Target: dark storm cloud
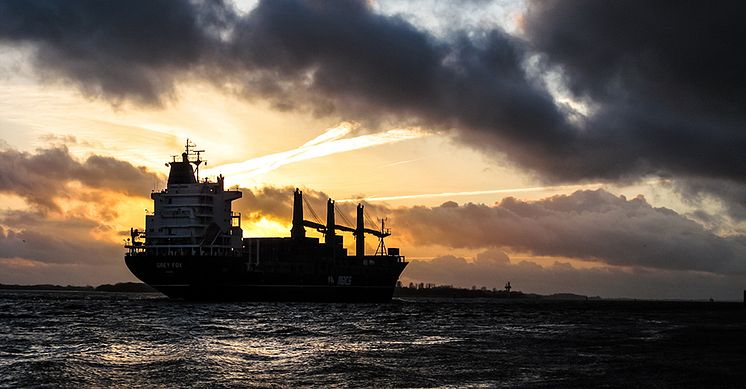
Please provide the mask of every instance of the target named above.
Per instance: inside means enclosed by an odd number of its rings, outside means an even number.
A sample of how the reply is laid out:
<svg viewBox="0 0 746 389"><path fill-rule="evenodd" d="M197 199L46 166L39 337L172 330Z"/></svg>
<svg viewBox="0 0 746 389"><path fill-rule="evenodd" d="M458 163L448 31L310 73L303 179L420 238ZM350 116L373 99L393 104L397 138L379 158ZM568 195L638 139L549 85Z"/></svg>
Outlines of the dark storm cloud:
<svg viewBox="0 0 746 389"><path fill-rule="evenodd" d="M270 99L278 109L311 108L317 113L338 115L371 122L393 118L440 128L476 128L480 131L462 133L463 140L480 145L487 137L493 144L504 145L515 158L530 165L536 154L548 152L546 145L572 135L563 115L543 88L528 80L522 67L525 54L522 42L498 29L457 34L447 41L438 40L400 18L375 14L361 1L328 2L288 0L264 1L248 14L239 18L230 7L217 3L172 1L98 2L49 2L33 0L1 3L0 41L29 44L36 50L35 61L38 69L77 83L85 91L117 101L127 98L143 103L160 103L162 96L171 94L176 78L196 73L213 81L239 87L245 95Z"/></svg>
<svg viewBox="0 0 746 389"><path fill-rule="evenodd" d="M286 107L310 104L362 120L394 116L438 129L456 128L457 138L489 154L505 154L514 162L554 181L633 180L646 175L673 175L682 179L717 178L732 182L728 187L743 185L746 166L745 112L738 103L746 98L746 83L739 83L746 59L739 47L746 34L738 18L740 3L721 4L711 7L697 3L597 2L593 1L533 3L525 19L526 41L520 40L498 29L457 34L437 40L400 19L373 14L363 3L352 2L340 7L315 2L277 1L261 3L235 27L231 56L259 87L247 82L246 88L276 101L276 105ZM525 72L526 57L540 54L539 71L557 70L569 87L569 92L592 106L591 116L581 118L555 103L543 84ZM734 199L713 190L713 194L727 203Z"/></svg>
<svg viewBox="0 0 746 389"><path fill-rule="evenodd" d="M552 0L531 3L526 20L526 29L532 46L548 56L550 62L561 66L571 91L578 96L589 96L595 100L605 101L642 98L644 103L692 113L728 112L740 118L744 115L739 99L746 95L746 84L733 82L743 77L742 70L746 65L746 57L740 49L746 29L740 18L746 8L741 1L725 1L705 5L695 1L659 1L655 2L633 1L602 2L583 0L568 3Z"/></svg>
<svg viewBox="0 0 746 389"><path fill-rule="evenodd" d="M624 174L667 173L724 178L744 182L746 135L746 113L741 102L746 99L746 83L742 82L746 58L741 46L746 37L746 25L742 21L746 6L743 2L727 1L706 4L695 1L656 1L601 2L584 0L568 2L546 1L531 3L525 22L527 36L532 48L542 54L546 64L560 71L571 94L592 102L598 109L583 125L588 133L577 142L578 156L559 167L569 167L568 177L608 176L613 177Z"/></svg>
<svg viewBox="0 0 746 389"><path fill-rule="evenodd" d="M32 204L48 210L59 210L57 202L60 198L72 197L67 186L70 182L79 182L91 188L115 191L134 196L142 196L148 193L156 180L163 180L157 174L149 172L143 167L135 167L127 162L104 156L93 155L82 161L73 158L66 147L57 147L48 149L41 149L32 154L11 149L0 150L0 192L13 194L23 197Z"/></svg>
<svg viewBox="0 0 746 389"><path fill-rule="evenodd" d="M282 84L308 82L307 88L332 98L337 92L355 100L367 99L385 102L391 107L422 100L431 92L433 76L437 69L434 64L441 55L427 37L402 20L372 14L363 3L350 1L333 3L292 1L263 2L236 26L233 42L234 55L242 69L265 72L263 79L268 91L283 89Z"/></svg>
<svg viewBox="0 0 746 389"><path fill-rule="evenodd" d="M319 114L339 116L373 125L393 121L426 126L436 131L449 130L461 141L490 155L502 156L550 181L566 181L635 179L649 174L690 178L716 178L744 184L746 136L746 112L739 106L746 96L742 73L746 58L741 46L746 37L742 2L610 2L588 1L530 3L523 24L526 35L514 37L499 28L458 31L437 37L416 28L400 17L376 14L362 1L331 2L291 0L262 1L250 12L242 16L222 2L170 1L99 2L95 1L59 2L29 0L0 2L0 40L6 43L31 45L38 70L79 84L82 89L116 101L124 98L155 104L172 92L176 80L189 76L202 77L252 98L268 99L278 109L310 109ZM591 110L587 118L554 101L542 76L556 70L570 94L589 103Z"/></svg>
<svg viewBox="0 0 746 389"><path fill-rule="evenodd" d="M544 146L574 136L562 112L555 106L550 95L528 79L523 68L525 53L522 42L499 29L456 34L447 41L438 40L399 18L375 14L362 2L325 3L308 1L265 1L238 23L234 31L232 50L236 68L250 73L247 91L275 99L278 105L289 107L312 104L319 110L328 109L344 116L371 122L389 117L412 121L439 129L458 128L476 129L460 135L467 142L478 144L488 137L493 144L512 145L514 157L530 164L534 154L550 151Z"/></svg>
<svg viewBox="0 0 746 389"><path fill-rule="evenodd" d="M11 0L0 2L0 43L8 43L30 45L34 49L33 58L37 69L45 76L73 82L86 93L93 96L103 96L114 102L129 99L148 104L160 104L164 96L172 93L175 79L199 65L210 52L224 23L233 15L218 2L194 2L177 0L113 1L81 0L73 1L36 0Z"/></svg>
<svg viewBox="0 0 746 389"><path fill-rule="evenodd" d="M415 207L394 210L396 224L403 234L410 236L412 241L418 244L435 244L458 248L479 248L500 247L536 255L566 257L593 260L613 265L680 270L693 270L717 273L744 272L746 268L743 258L746 254L746 240L743 236L721 237L707 230L699 224L669 209L652 207L641 197L628 200L598 189L598 191L578 191L571 195L556 196L533 202L526 202L508 197L495 206L469 203L463 206Z"/></svg>

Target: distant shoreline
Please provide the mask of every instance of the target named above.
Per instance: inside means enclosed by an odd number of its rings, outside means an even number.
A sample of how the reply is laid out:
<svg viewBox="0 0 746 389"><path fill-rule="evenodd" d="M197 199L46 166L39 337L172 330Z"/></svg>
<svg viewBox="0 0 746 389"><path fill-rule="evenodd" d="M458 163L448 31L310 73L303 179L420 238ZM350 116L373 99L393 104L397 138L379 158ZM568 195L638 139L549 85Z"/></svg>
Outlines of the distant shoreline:
<svg viewBox="0 0 746 389"><path fill-rule="evenodd" d="M113 284L105 284L94 287L92 286L56 285L48 284L26 285L0 284L0 290L38 291L69 291L92 292L107 292L130 293L160 293L155 289L143 283L131 282L125 282Z"/></svg>
<svg viewBox="0 0 746 389"><path fill-rule="evenodd" d="M413 286L396 286L393 298L443 298L464 300L479 299L524 300L582 301L661 301L700 302L704 303L711 302L705 299L654 299L619 297L609 298L597 296L588 296L571 293L558 293L546 295L513 291L479 288L457 288L452 286L417 285ZM135 282L123 282L112 284L105 284L97 286L85 286L42 284L30 285L0 284L0 291L59 291L82 292L121 293L161 293L147 284ZM715 300L715 302L739 303L739 300Z"/></svg>
<svg viewBox="0 0 746 389"><path fill-rule="evenodd" d="M570 293L559 293L548 295L543 295L531 293L524 293L520 291L514 291L480 288L459 288L448 285L440 286L419 284L421 285L397 286L394 293L394 297L418 297L441 298L449 298L472 299L476 298L485 299L518 299L531 300L542 299L583 301L588 300L601 300L601 297L597 296L592 297Z"/></svg>
<svg viewBox="0 0 746 389"><path fill-rule="evenodd" d="M407 287L397 286L394 293L394 297L461 298L471 299L478 298L523 299L583 300L601 300L600 296L591 297L569 293L559 293L550 295L528 294L518 291L514 291L458 288L450 286L429 286L423 287ZM129 293L161 293L144 283L132 282L105 284L94 287L92 286L56 285L51 284L23 285L0 284L0 290L50 291L108 292Z"/></svg>

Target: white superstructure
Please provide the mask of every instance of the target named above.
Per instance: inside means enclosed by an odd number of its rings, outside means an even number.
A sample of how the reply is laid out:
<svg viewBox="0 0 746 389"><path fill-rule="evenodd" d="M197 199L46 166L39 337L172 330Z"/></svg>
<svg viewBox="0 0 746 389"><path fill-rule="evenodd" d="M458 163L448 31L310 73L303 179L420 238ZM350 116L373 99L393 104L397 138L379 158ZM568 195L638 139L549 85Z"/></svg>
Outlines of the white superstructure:
<svg viewBox="0 0 746 389"><path fill-rule="evenodd" d="M199 165L203 162L200 158L200 151L189 151L195 146L187 141L186 150L178 162L176 157L168 164L170 171L166 189L151 194L154 204L154 212L146 216L145 232L133 231L130 249L137 252L144 251L150 254L163 255L239 255L242 247L242 232L239 213L232 213L231 202L242 197L241 191L224 190L224 177L217 176L217 183L205 179L201 182L194 176L198 174ZM145 237L144 244L137 241L137 237Z"/></svg>

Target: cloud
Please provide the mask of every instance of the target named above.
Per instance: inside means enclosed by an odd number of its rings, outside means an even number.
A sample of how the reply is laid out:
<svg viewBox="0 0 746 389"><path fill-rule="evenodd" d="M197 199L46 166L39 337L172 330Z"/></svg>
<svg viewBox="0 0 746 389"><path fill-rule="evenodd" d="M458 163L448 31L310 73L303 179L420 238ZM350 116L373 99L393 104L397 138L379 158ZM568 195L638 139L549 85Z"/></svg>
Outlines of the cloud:
<svg viewBox="0 0 746 389"><path fill-rule="evenodd" d="M83 161L79 161L71 155L66 147L59 146L54 148L40 149L33 153L22 152L9 148L0 150L0 193L9 193L23 197L31 204L46 210L59 210L58 199L67 198L74 194L69 187L69 183L78 182L92 188L113 191L133 196L144 196L150 193L154 181L164 179L142 167L136 167L127 162L106 156L92 155Z"/></svg>
<svg viewBox="0 0 746 389"><path fill-rule="evenodd" d="M254 188L240 188L243 194L242 198L234 202L234 208L252 221L258 220L265 217L286 223L290 223L292 218L293 194L295 188L289 186L285 187L265 186ZM391 208L384 204L373 204L363 200L334 200L337 211L337 224L346 224L340 213L350 221L350 227L354 227L357 203L363 203L367 214L372 217L384 216L393 212ZM330 196L324 192L308 188L299 188L303 191L304 205L304 216L306 220L316 221L307 205L310 205L323 224L325 223L327 202Z"/></svg>
<svg viewBox="0 0 746 389"><path fill-rule="evenodd" d="M629 199L599 189L594 191L577 191L573 194L552 196L538 201L526 202L509 196L494 206L469 203L462 205L449 201L438 207L413 206L393 208L383 203L365 203L369 215L389 215L400 244L412 255L419 247L434 246L458 249L482 250L498 248L531 255L580 259L608 265L647 269L708 272L715 274L746 274L746 238L742 235L721 236L685 216L666 208L654 208L641 196ZM265 217L289 223L292 212L292 188L263 187L243 190L244 196L235 207L251 220L255 221ZM327 194L305 189L304 194L324 223ZM353 222L355 213L355 202L336 203L340 211ZM305 207L306 220L312 218L309 209Z"/></svg>
<svg viewBox="0 0 746 389"><path fill-rule="evenodd" d="M571 195L555 196L535 202L526 202L510 197L493 206L471 203L461 206L451 202L439 207L416 207L395 209L396 225L416 244L435 244L457 248L503 248L544 256L557 256L598 261L605 264L648 268L703 271L725 274L746 272L746 239L740 235L728 237L718 236L697 223L669 209L652 207L641 197L628 200L623 197L617 197L603 190L575 192Z"/></svg>
<svg viewBox="0 0 746 389"><path fill-rule="evenodd" d="M738 103L746 98L746 86L734 81L741 79L746 60L738 48L746 37L746 31L740 17L746 9L742 2L723 2L710 6L695 1L646 3L642 2L608 4L585 0L569 3L554 1L532 2L525 19L525 32L531 48L542 55L545 66L558 71L569 94L592 105L595 112L583 122L584 136L578 138L572 146L577 151L565 161L549 158L545 170L555 169L558 177L576 178L594 176L611 177L657 173L699 178L719 178L743 184L746 161L742 151L746 145L746 135L742 130L746 121L746 113Z"/></svg>
<svg viewBox="0 0 746 389"><path fill-rule="evenodd" d="M746 92L746 86L732 84L746 64L746 58L735 49L746 31L736 15L740 15L746 6L738 2L723 2L709 7L693 1L670 3L618 3L606 5L589 0L580 0L568 5L558 1L531 2L525 20L525 29L532 48L546 55L546 59L552 64L560 66L570 91L577 96L586 96L603 103L621 103L625 98L640 108L650 107L680 112L692 117L720 112L724 115L721 122L727 122L729 115L742 119L743 113L737 102Z"/></svg>
<svg viewBox="0 0 746 389"><path fill-rule="evenodd" d="M38 71L47 79L59 79L73 83L88 95L104 97L114 102L130 99L143 104L162 104L164 96L173 94L175 79L186 74L203 63L205 58L215 46L221 27L232 15L221 2L175 1L166 0L119 2L101 2L93 0L58 2L51 0L34 0L30 1L5 1L0 3L0 42L32 46L33 60Z"/></svg>
<svg viewBox="0 0 746 389"><path fill-rule="evenodd" d="M124 266L123 259L124 250L121 244L110 238L120 235L117 231L99 221L78 215L67 214L54 218L36 211L13 211L5 210L0 212L0 283L24 283L28 284L49 283L87 285L135 279Z"/></svg>
<svg viewBox="0 0 746 389"><path fill-rule="evenodd" d="M488 133L494 142L520 145L523 150L548 151L540 144L542 139L548 142L572 135L563 114L546 91L528 79L523 68L525 53L521 41L499 29L458 33L443 41L417 29L403 19L375 14L362 2L346 2L334 5L318 2L288 1L264 1L236 25L232 41L236 72L246 74L246 92L275 100L277 105L291 107L311 105L321 112L326 107L331 112L370 122L394 118L398 121L416 121L432 128L473 128L481 131L460 133L461 138L474 144L482 143L485 129L497 130ZM516 150L515 156L525 155Z"/></svg>
<svg viewBox="0 0 746 389"><path fill-rule="evenodd" d="M123 263L123 244L116 239L120 234L114 227L118 210L124 195L140 198L148 194L154 180L159 177L143 168L109 157L93 155L83 160L75 159L63 145L52 148L37 150L33 153L21 152L11 148L0 150L0 193L12 194L23 198L28 206L25 210L0 209L0 282L24 282L29 283L52 282L85 284L132 280Z"/></svg>
<svg viewBox="0 0 746 389"><path fill-rule="evenodd" d="M28 206L24 210L0 209L0 282L42 283L47 282L89 284L133 279L123 263L123 248L117 237L121 234L115 228L118 209L125 195L140 199L150 193L154 179L163 179L141 167L136 167L126 162L109 157L92 155L83 160L75 159L64 145L28 153L9 148L0 149L0 193L22 197Z"/></svg>
<svg viewBox="0 0 746 389"><path fill-rule="evenodd" d="M64 220L51 219L35 212L19 211L5 211L0 213L0 258L12 259L21 258L45 264L83 264L87 265L106 264L123 259L123 250L120 245L113 243L109 240L97 240L92 233L111 235L117 235L110 227L90 219L66 216Z"/></svg>
<svg viewBox="0 0 746 389"><path fill-rule="evenodd" d="M732 180L702 177L691 177L673 182L673 189L682 195L682 199L687 202L696 206L710 199L714 199L724 207L724 214L737 221L742 221L746 220L746 185Z"/></svg>
<svg viewBox="0 0 746 389"><path fill-rule="evenodd" d="M406 279L469 286L473 284L499 287L508 279L525 291L548 293L564 291L612 296L691 298L705 298L710 296L734 298L732 291L743 279L746 242L742 235L724 237L717 235L691 220L668 209L651 207L642 197L627 199L598 189L527 202L508 197L494 206L475 204L462 205L449 201L438 207L410 207L392 208L384 204L365 204L369 214L390 215L398 237L403 237L406 252L415 256L418 247L435 245L441 248L488 250L473 261L446 256L430 262L414 261L404 275ZM36 211L0 211L0 265L6 280L13 279L41 282L45 279L67 282L89 283L75 274L96 275L95 268L108 270L90 279L109 283L128 276L120 262L122 251L120 246L107 237L119 234L107 225L84 216L68 214L54 218ZM243 190L243 196L234 206L250 223L265 218L290 223L293 187L263 187ZM533 255L592 260L602 267L593 269L580 269L560 263L545 268L530 261L512 263L500 249ZM327 194L304 188L304 196L323 219ZM339 210L354 221L354 203L338 203ZM307 207L306 219L313 219Z"/></svg>
<svg viewBox="0 0 746 389"><path fill-rule="evenodd" d="M45 214L26 211L0 211L0 283L21 283L28 284L51 283L86 285L135 280L124 265L124 250L121 245L104 238L108 235L117 236L117 232L106 225L85 217L65 215L64 219L54 219Z"/></svg>
<svg viewBox="0 0 746 389"><path fill-rule="evenodd" d="M541 266L531 262L510 260L506 254L498 250L491 250L480 253L472 261L460 257L448 256L437 257L426 261L414 261L410 263L403 274L404 282L447 284L463 287L480 286L502 289L503 285L509 281L515 289L528 293L538 293L547 294L569 292L593 296L668 299L706 299L710 298L736 300L740 300L742 287L745 280L743 276L729 276L687 271L650 271L609 266L585 269L577 268L567 263L557 262L548 266Z"/></svg>
<svg viewBox="0 0 746 389"><path fill-rule="evenodd" d="M254 189L241 188L243 196L232 204L236 212L241 212L243 217L247 218L251 221L256 221L263 217L289 222L292 217L292 212L293 194L294 188L290 187L270 187L252 188ZM304 193L307 199L312 194L308 193Z"/></svg>
<svg viewBox="0 0 746 389"><path fill-rule="evenodd" d="M738 82L746 64L740 49L746 34L740 19L745 7L740 1L705 5L700 2L607 4L594 1L556 2L531 2L523 17L521 36L508 34L498 26L450 26L447 33L435 35L417 28L400 16L378 14L363 1L327 2L292 0L262 1L248 13L240 14L223 2L137 1L111 4L92 1L62 2L33 0L0 3L0 42L31 47L36 70L45 77L75 83L83 92L118 102L124 99L155 106L174 95L178 81L195 77L205 79L243 96L270 101L277 109L299 109L374 125L420 126L449 134L490 156L508 157L513 163L555 183L631 180L650 175L675 176L684 179L717 179L743 186L746 113L738 103L746 98L746 88ZM588 106L582 113L561 102L570 98Z"/></svg>
<svg viewBox="0 0 746 389"><path fill-rule="evenodd" d="M376 14L361 0L335 3L290 0L264 1L241 18L228 6L212 2L210 7L199 2L135 2L110 9L95 2L60 3L33 1L3 4L0 41L34 46L36 69L75 83L82 89L115 101L127 99L142 103L158 104L162 96L172 94L176 79L196 75L247 95L269 100L280 109L312 109L319 114L338 115L373 123L395 118L398 124L424 123L433 128L500 128L488 136L536 153L548 151L543 144L527 140L544 139L549 142L568 135L565 120L548 93L527 79L522 66L525 52L520 41L501 30L460 33L443 41L417 29L400 17ZM482 143L483 133L463 133L461 138L474 144ZM515 156L532 156L516 148Z"/></svg>

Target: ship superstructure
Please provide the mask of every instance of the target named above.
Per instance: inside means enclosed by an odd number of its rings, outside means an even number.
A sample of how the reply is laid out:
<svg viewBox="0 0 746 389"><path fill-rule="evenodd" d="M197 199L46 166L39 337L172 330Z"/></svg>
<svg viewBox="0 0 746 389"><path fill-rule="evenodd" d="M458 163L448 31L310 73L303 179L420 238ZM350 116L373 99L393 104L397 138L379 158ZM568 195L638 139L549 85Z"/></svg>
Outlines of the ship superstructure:
<svg viewBox="0 0 746 389"><path fill-rule="evenodd" d="M292 227L290 237L264 238L242 238L241 214L232 211L232 201L243 197L239 190L224 190L224 177L218 176L215 182L205 179L198 181L202 150L197 150L188 140L184 153L167 164L170 168L167 186L164 190L150 194L155 204L153 213L146 215L145 230L132 230L124 261L136 277L171 297L208 300L307 301L387 301L391 299L396 281L407 264L397 248L386 249L384 239L391 233L383 227L374 229L366 227L363 204L357 205L357 222L355 227L337 224L335 220L335 201L328 198L326 222L304 220L302 191L296 189L293 195ZM349 255L343 245L343 237L336 231L351 232L356 240L354 257ZM365 234L376 236L379 242L375 255L365 255ZM306 227L314 228L323 234L324 242L306 235Z"/></svg>

